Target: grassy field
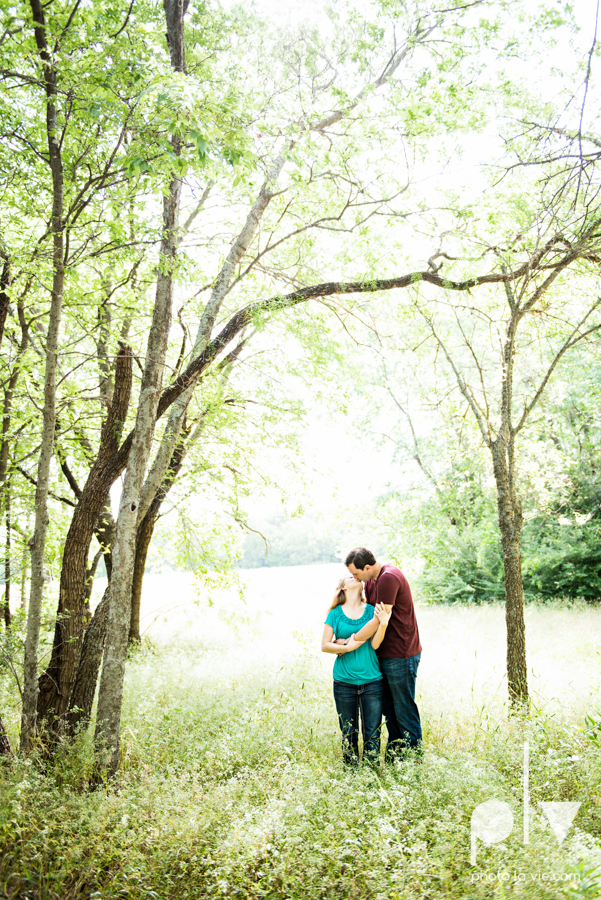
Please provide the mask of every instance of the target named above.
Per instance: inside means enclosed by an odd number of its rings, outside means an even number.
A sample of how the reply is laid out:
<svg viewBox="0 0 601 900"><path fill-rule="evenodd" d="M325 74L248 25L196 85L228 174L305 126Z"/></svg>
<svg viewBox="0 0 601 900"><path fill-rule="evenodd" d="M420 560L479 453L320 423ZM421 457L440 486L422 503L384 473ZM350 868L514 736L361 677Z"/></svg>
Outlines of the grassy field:
<svg viewBox="0 0 601 900"><path fill-rule="evenodd" d="M122 732L122 765L119 779L107 790L86 790L91 758L87 735L62 748L49 767L25 760L0 769L0 896L15 898L269 898L273 900L325 898L584 898L601 897L601 733L600 662L601 610L529 607L526 612L532 713L526 721L507 718L503 610L485 607L417 607L424 652L418 680L425 744L423 762L400 762L379 770L344 771L331 689L332 658L318 652L323 618L340 569L338 565L247 571L241 598L235 590L198 597L187 575L149 576L145 587L144 644L129 660ZM470 866L470 819L475 806L492 798L508 803L513 815L514 829L502 843L477 845L477 866ZM576 801L582 804L561 846L542 813L540 801ZM15 738L18 728L16 691L4 671L0 678L0 709ZM526 738L530 747L530 843L523 842L523 749Z"/></svg>

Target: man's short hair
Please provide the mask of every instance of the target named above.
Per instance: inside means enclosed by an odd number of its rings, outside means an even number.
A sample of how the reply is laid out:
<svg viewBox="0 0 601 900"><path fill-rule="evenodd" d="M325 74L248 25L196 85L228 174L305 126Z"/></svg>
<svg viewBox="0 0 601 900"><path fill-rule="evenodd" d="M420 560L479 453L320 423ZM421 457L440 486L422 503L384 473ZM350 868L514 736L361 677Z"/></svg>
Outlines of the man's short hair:
<svg viewBox="0 0 601 900"><path fill-rule="evenodd" d="M345 562L346 567L353 564L357 570L363 570L367 564L372 566L376 564L376 559L371 551L363 547L358 547L350 551L347 556Z"/></svg>

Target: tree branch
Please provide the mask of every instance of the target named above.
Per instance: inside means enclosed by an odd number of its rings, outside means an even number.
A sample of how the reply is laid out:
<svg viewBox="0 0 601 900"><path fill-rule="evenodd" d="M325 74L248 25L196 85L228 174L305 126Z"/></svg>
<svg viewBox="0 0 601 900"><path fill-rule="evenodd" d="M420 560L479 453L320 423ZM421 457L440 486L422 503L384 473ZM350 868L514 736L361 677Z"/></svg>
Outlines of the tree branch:
<svg viewBox="0 0 601 900"><path fill-rule="evenodd" d="M533 398L529 404L525 405L523 413L518 424L512 429L513 434L517 434L523 426L528 416L542 395L551 376L557 365L565 352L587 336L601 329L601 323L598 324L579 334L580 329L589 317L601 304L601 298L599 298L595 304L591 307L583 318L573 330L570 335L562 345L553 360Z"/></svg>

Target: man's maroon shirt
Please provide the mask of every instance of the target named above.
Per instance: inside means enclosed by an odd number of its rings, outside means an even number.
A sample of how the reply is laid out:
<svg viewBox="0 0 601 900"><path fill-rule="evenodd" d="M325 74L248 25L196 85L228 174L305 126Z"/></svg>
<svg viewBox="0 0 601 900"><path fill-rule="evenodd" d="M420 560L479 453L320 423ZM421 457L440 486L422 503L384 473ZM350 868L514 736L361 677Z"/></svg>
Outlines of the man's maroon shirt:
<svg viewBox="0 0 601 900"><path fill-rule="evenodd" d="M383 642L376 652L380 658L407 658L418 654L422 650L411 591L408 581L399 568L391 564L383 564L378 578L364 583L367 602L373 606L377 603L392 605L392 612Z"/></svg>

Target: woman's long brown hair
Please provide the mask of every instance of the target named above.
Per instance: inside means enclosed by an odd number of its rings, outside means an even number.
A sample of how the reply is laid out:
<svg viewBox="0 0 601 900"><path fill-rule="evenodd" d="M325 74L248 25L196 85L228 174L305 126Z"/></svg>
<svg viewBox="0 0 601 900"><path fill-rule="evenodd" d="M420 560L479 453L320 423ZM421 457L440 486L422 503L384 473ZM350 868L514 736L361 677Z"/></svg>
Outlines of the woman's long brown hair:
<svg viewBox="0 0 601 900"><path fill-rule="evenodd" d="M339 582L336 589L337 593L334 598L328 610L328 612L340 605L344 603L346 599L346 595L343 586L346 578L342 578Z"/></svg>

